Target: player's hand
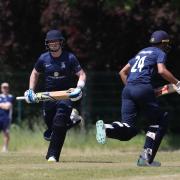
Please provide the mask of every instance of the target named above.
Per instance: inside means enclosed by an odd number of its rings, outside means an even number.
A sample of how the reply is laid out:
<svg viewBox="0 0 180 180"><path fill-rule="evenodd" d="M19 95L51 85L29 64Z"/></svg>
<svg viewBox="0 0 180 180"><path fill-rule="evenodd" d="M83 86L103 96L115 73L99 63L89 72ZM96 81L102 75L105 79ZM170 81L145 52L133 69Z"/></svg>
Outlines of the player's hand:
<svg viewBox="0 0 180 180"><path fill-rule="evenodd" d="M180 81L178 81L178 83L176 85L177 89L176 90L179 95L180 93Z"/></svg>
<svg viewBox="0 0 180 180"><path fill-rule="evenodd" d="M73 101L79 101L77 100L81 99L82 95L82 91L81 88L77 87L70 93L70 95L69 96L72 102Z"/></svg>
<svg viewBox="0 0 180 180"><path fill-rule="evenodd" d="M37 103L38 101L36 95L32 89L28 89L30 90L26 90L24 94L26 102L29 103Z"/></svg>

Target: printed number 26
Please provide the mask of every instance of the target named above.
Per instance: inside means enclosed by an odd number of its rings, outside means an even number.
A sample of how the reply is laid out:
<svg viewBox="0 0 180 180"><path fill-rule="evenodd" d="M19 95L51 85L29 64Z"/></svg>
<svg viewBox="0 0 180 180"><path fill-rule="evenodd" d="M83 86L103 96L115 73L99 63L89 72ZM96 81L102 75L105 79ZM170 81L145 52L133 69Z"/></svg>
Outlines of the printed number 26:
<svg viewBox="0 0 180 180"><path fill-rule="evenodd" d="M136 72L138 70L140 72L141 72L143 67L144 67L144 61L146 57L147 56L139 57L141 56L136 56L135 60L136 59L135 65L134 63L133 67L132 65L131 72Z"/></svg>

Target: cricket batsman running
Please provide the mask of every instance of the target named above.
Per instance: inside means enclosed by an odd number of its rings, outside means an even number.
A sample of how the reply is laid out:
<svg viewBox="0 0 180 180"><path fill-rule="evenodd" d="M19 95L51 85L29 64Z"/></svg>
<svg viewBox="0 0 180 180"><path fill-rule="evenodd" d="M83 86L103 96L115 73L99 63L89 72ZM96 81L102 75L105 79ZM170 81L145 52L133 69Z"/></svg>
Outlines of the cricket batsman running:
<svg viewBox="0 0 180 180"><path fill-rule="evenodd" d="M42 54L41 54L39 58L35 64L30 77L29 85L29 89L25 93L26 101L29 103L33 103L38 102L34 91L38 82L39 77L40 73L43 73L45 80L45 90L49 92L50 91L57 91L66 90L73 87L71 81L75 74L78 78L77 86L70 95L70 99L53 101L49 101L43 102L43 116L46 123L49 131L52 133L48 150L46 157L47 160L51 162L58 162L60 157L61 150L63 146L66 135L67 130L70 123L70 117L72 110L72 101L78 101L82 96L82 89L84 88L86 79L86 75L74 54L66 51L62 48L64 40L65 40L62 34L59 30L50 30L46 35L45 42L46 48L47 46L48 51Z"/></svg>
<svg viewBox="0 0 180 180"><path fill-rule="evenodd" d="M170 49L170 39L168 34L165 31L159 30L152 33L150 40L151 46L141 50L131 59L129 61L119 73L122 80L125 86L122 92L121 122L116 121L111 124L106 124L101 120L97 121L96 126L97 131L96 138L99 143L104 144L106 140L106 136L109 138L117 139L123 141L127 141L136 136L138 132L137 123L137 114L140 112L144 114L146 118L147 129L145 142L143 150L137 162L137 166L158 166L162 165L158 162L154 161L154 159L160 145L162 139L166 132L168 120L168 112L162 112L158 104L152 84L152 77L155 70L157 68L158 73L166 80L171 83L176 85L177 89L176 90L180 95L180 81L174 77L172 73L166 68L166 56Z"/></svg>

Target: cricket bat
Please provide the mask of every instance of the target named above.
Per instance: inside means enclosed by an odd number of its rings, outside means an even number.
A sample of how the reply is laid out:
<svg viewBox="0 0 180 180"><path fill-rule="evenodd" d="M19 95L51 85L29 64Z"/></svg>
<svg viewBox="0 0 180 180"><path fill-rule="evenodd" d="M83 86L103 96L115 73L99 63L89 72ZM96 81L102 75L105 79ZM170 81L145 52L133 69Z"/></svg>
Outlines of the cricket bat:
<svg viewBox="0 0 180 180"><path fill-rule="evenodd" d="M53 101L58 100L67 99L71 98L69 96L70 94L73 90L73 88L68 89L70 90L57 91L47 92L40 92L36 93L37 101ZM18 96L20 97L16 97L16 100L25 100L25 96Z"/></svg>
<svg viewBox="0 0 180 180"><path fill-rule="evenodd" d="M156 89L155 88L155 93L157 97L160 96L166 95L169 94L177 92L176 91L176 85L174 84L167 84L163 86Z"/></svg>

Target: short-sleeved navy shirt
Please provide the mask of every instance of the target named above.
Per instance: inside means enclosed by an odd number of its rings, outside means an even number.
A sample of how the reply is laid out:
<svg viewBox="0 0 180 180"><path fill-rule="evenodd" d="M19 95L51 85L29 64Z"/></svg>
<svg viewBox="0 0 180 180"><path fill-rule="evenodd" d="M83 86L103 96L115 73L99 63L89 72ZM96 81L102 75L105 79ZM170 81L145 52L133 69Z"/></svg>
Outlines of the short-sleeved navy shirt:
<svg viewBox="0 0 180 180"><path fill-rule="evenodd" d="M6 121L10 119L11 119L12 109L8 110L2 109L0 107L0 121ZM7 103L5 102L13 103L14 97L10 94L6 95L2 94L0 94L0 103Z"/></svg>
<svg viewBox="0 0 180 180"><path fill-rule="evenodd" d="M160 49L156 47L147 47L138 52L134 58L130 59L128 63L130 64L131 68L130 72L127 79L127 83L131 83L135 84L142 83L152 83L151 81L158 63L162 63L165 64L167 57L166 53Z"/></svg>
<svg viewBox="0 0 180 180"><path fill-rule="evenodd" d="M56 58L52 57L52 56L50 52L43 53L39 58L34 67L35 68L37 72L42 73L44 74L45 80L45 90L48 91L64 90L68 89L72 87L72 81L71 83L72 78L75 74L81 70L81 67L78 60L77 59L74 54L66 51L63 51L60 57Z"/></svg>

